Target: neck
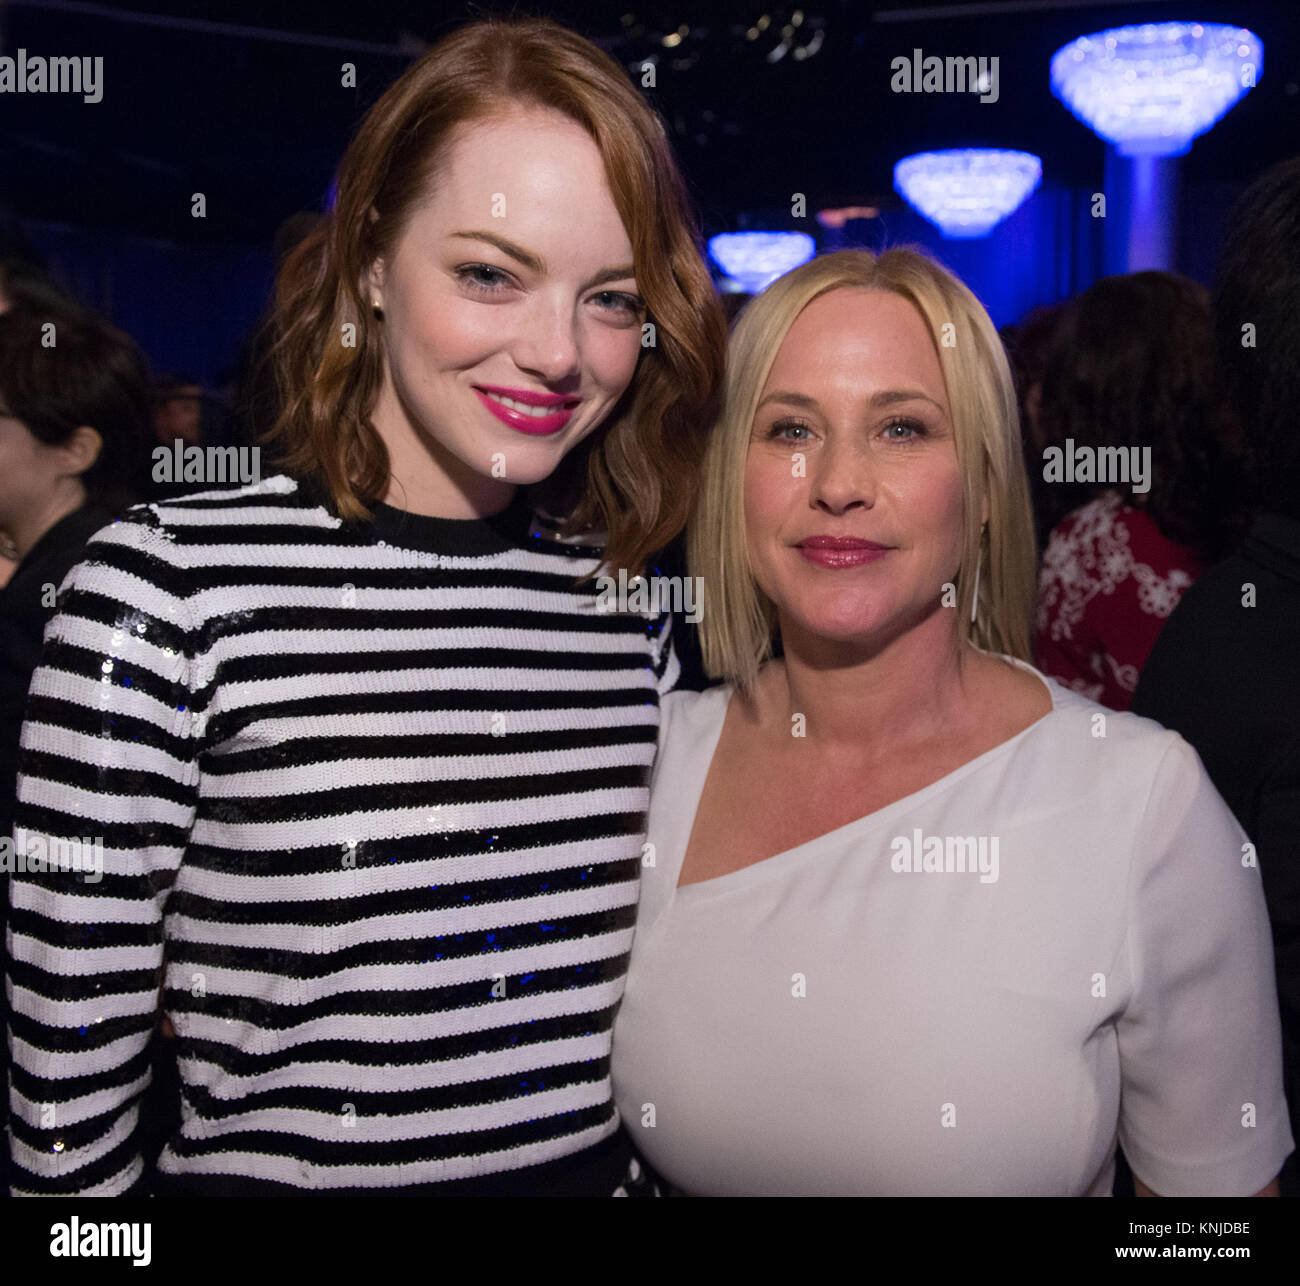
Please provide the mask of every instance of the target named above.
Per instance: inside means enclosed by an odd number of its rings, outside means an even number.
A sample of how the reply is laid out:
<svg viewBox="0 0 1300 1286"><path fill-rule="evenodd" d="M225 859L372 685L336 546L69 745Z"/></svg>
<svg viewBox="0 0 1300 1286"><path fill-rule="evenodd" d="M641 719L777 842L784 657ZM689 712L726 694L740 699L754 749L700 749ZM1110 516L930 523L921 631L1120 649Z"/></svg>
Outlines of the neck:
<svg viewBox="0 0 1300 1286"><path fill-rule="evenodd" d="M965 685L974 648L957 640L953 610L940 608L920 623L876 645L834 643L782 625L785 653L783 660L775 663L770 707L776 732L788 739L795 714L803 714L805 736L821 750L849 754L924 742L962 726L967 694Z"/></svg>
<svg viewBox="0 0 1300 1286"><path fill-rule="evenodd" d="M38 510L12 520L6 530L17 551L17 560L21 561L50 529L64 517L82 507L86 502L85 486L75 479L55 487L45 505Z"/></svg>

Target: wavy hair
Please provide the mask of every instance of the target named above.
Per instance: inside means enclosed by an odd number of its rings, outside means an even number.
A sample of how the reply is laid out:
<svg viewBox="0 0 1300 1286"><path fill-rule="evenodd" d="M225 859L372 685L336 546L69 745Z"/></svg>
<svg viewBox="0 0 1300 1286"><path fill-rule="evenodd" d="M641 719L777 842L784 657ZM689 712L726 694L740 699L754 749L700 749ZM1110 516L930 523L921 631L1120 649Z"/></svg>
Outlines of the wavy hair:
<svg viewBox="0 0 1300 1286"><path fill-rule="evenodd" d="M383 358L379 326L361 292L366 269L378 258L390 255L413 209L437 182L439 165L453 131L466 122L497 118L515 106L539 106L565 114L588 131L603 157L613 200L630 238L638 288L655 329L655 345L642 348L632 382L604 424L531 491L533 499L561 520L561 535L604 530L604 566L636 572L685 526L708 426L716 416L726 345L726 323L705 263L699 230L663 125L616 62L583 37L550 20L490 18L463 26L441 40L405 72L368 111L340 163L334 209L288 256L278 275L271 329L279 415L262 440L284 471L319 482L344 520L362 520L386 493L390 471L388 452L370 418L382 385ZM355 327L355 347L340 342L347 323Z"/></svg>

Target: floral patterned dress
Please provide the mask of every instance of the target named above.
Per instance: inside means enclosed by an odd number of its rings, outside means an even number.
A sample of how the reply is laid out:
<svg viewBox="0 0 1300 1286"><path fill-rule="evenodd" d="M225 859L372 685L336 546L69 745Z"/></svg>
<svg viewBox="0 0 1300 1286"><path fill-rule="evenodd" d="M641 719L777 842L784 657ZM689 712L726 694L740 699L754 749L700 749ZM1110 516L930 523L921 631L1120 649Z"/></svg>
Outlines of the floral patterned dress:
<svg viewBox="0 0 1300 1286"><path fill-rule="evenodd" d="M1041 564L1034 658L1039 669L1074 690L1115 710L1127 710L1142 668L1160 632L1184 592L1200 575L1204 566L1194 550L1163 537L1150 515L1125 503L1122 493L1110 490L1065 517L1052 532Z"/></svg>

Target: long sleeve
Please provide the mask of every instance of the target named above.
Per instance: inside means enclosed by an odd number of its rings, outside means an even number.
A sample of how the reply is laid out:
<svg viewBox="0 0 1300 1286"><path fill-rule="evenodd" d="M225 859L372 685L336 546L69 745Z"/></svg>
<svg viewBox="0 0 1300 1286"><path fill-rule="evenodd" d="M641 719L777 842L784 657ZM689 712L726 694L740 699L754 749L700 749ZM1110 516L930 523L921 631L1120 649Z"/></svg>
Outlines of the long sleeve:
<svg viewBox="0 0 1300 1286"><path fill-rule="evenodd" d="M47 627L41 664L34 674L22 736L14 835L14 855L79 840L85 853L102 850L102 878L61 869L14 871L8 932L11 1068L11 1147L14 1193L120 1195L138 1181L144 1166L135 1140L139 1098L150 1079L148 1047L157 1012L163 949L163 907L185 850L196 807L197 756L207 712L196 698L186 603L175 544L147 509L98 533L62 586L57 612Z"/></svg>

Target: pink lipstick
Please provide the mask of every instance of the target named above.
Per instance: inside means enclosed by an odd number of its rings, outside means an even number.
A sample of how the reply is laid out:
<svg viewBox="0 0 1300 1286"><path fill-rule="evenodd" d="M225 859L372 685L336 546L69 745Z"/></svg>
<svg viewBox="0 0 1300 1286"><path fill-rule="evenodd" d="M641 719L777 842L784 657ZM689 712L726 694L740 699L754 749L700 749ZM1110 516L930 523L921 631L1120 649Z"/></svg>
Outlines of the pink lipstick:
<svg viewBox="0 0 1300 1286"><path fill-rule="evenodd" d="M530 390L491 386L474 386L474 390L485 407L500 420L513 429L530 435L550 435L566 427L580 399Z"/></svg>
<svg viewBox="0 0 1300 1286"><path fill-rule="evenodd" d="M837 536L819 535L806 538L797 544L800 554L808 561L817 565L833 569L855 567L880 560L892 548L859 538Z"/></svg>

